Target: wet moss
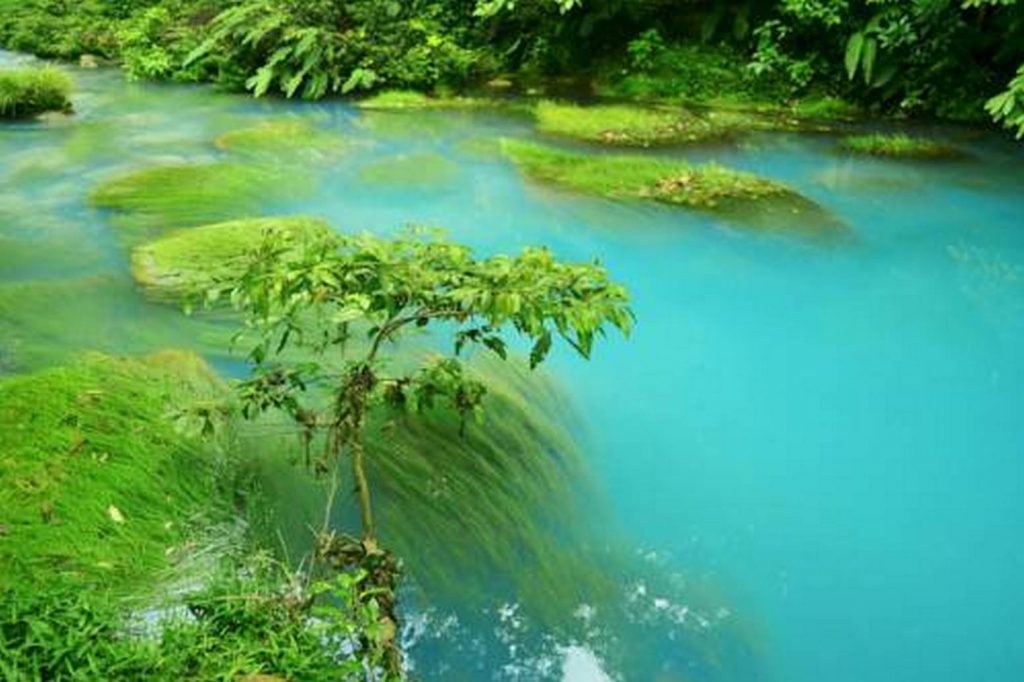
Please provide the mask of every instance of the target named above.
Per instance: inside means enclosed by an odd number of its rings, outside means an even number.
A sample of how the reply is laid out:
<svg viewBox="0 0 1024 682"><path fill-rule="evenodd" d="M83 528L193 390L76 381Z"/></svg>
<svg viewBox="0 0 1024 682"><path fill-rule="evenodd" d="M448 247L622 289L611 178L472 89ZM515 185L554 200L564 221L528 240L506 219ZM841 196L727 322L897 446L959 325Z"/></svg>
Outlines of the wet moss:
<svg viewBox="0 0 1024 682"><path fill-rule="evenodd" d="M34 117L40 114L53 111L66 112L71 110L70 96L72 85L70 78L64 72L51 68L32 68L28 69L0 69L0 119L21 119Z"/></svg>
<svg viewBox="0 0 1024 682"><path fill-rule="evenodd" d="M368 183L430 188L446 184L458 175L458 167L454 162L439 154L424 152L385 158L369 163L361 168L359 174L360 179Z"/></svg>
<svg viewBox="0 0 1024 682"><path fill-rule="evenodd" d="M141 360L121 359L95 354L87 355L67 366L0 381L0 509L4 509L0 539L0 587L44 582L51 587L58 582L128 589L169 564L195 515L217 515L215 459L198 439L183 432L175 422L174 410L220 395L222 387L200 358L187 353L165 352Z"/></svg>
<svg viewBox="0 0 1024 682"><path fill-rule="evenodd" d="M878 133L874 134L853 135L842 138L839 145L844 152L890 158L919 159L954 159L963 156L960 151L949 145L900 133L889 134Z"/></svg>
<svg viewBox="0 0 1024 682"><path fill-rule="evenodd" d="M307 121L291 120L265 122L252 127L229 131L216 138L215 143L218 148L239 155L251 157L276 159L284 161L295 160L312 160L332 158L344 152L347 146L343 138L317 129Z"/></svg>
<svg viewBox="0 0 1024 682"><path fill-rule="evenodd" d="M169 229L202 225L230 219L257 216L268 201L309 190L308 178L291 168L226 162L205 163L166 165L133 170L108 180L93 190L90 196L93 205L116 212L121 217L115 224L127 233L135 235L158 234Z"/></svg>
<svg viewBox="0 0 1024 682"><path fill-rule="evenodd" d="M177 231L148 244L136 247L132 252L132 273L136 281L153 296L160 299L179 300L185 296L200 292L218 280L229 279L241 271L243 254L259 245L268 233L282 233L298 241L331 231L323 220L304 217L273 217L226 222Z"/></svg>

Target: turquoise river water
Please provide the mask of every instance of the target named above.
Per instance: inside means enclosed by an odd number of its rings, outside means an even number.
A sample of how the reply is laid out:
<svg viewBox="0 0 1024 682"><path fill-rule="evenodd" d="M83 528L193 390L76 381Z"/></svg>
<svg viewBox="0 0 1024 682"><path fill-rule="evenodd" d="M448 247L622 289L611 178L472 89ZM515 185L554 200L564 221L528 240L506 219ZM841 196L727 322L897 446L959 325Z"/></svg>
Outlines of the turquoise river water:
<svg viewBox="0 0 1024 682"><path fill-rule="evenodd" d="M760 134L732 147L666 150L662 156L716 161L790 183L847 224L842 238L829 240L729 227L702 213L577 196L531 184L491 149L494 138L535 136L527 119L485 112L365 113L345 103L302 104L222 95L203 88L130 84L114 71L76 71L75 117L0 127L0 373L54 363L76 348L136 353L167 345L199 346L178 311L144 301L132 285L125 254L105 215L87 206L87 192L111 173L140 165L217 158L216 134L268 120L300 119L359 143L343 157L311 162L316 183L302 200L268 202L263 212L324 215L340 228L389 232L409 223L443 226L455 238L489 254L545 243L566 259L599 259L632 291L638 323L633 338L601 344L591 362L556 353L550 366L580 416L580 440L613 519L642 559L713 585L717 606L697 620L696 631L733 623L746 643L720 651L743 658L706 667L677 665L669 652L623 670L596 638L553 638L541 656L515 640L525 614L509 599L491 624L458 634L464 641L493 640L498 647L473 655L408 635L411 658L425 677L438 679L693 680L727 679L790 682L992 682L1024 679L1024 644L1019 629L1024 600L1024 147L990 133L967 129L929 129L968 152L964 160L925 164L854 158L838 154L829 134ZM667 652L688 610L638 583L629 587L647 634L663 626ZM2 312L7 299L34 302L30 315ZM436 633L444 624L411 613L411 620Z"/></svg>

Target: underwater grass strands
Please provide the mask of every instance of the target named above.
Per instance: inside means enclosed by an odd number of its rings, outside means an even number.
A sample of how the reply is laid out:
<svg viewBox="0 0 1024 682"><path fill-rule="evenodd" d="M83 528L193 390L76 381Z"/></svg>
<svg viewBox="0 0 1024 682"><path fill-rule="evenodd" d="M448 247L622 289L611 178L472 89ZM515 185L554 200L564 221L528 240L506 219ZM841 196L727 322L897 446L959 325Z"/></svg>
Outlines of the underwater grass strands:
<svg viewBox="0 0 1024 682"><path fill-rule="evenodd" d="M114 224L134 236L157 234L168 229L203 225L230 219L256 216L268 201L309 190L308 178L288 167L221 162L159 166L130 171L105 181L91 193L91 201L95 206L118 212L119 218Z"/></svg>
<svg viewBox="0 0 1024 682"><path fill-rule="evenodd" d="M426 152L390 157L371 162L360 169L359 178L364 182L372 184L384 184L428 189L449 184L458 176L459 168L455 163L442 155Z"/></svg>
<svg viewBox="0 0 1024 682"><path fill-rule="evenodd" d="M299 120L282 120L265 122L255 126L226 132L216 138L215 144L219 149L238 155L260 160L273 160L285 162L318 161L332 158L344 153L349 146L344 138L317 129L310 122Z"/></svg>
<svg viewBox="0 0 1024 682"><path fill-rule="evenodd" d="M70 94L72 89L71 78L61 71L53 68L0 69L0 119L21 119L30 118L49 111L67 112L71 110Z"/></svg>

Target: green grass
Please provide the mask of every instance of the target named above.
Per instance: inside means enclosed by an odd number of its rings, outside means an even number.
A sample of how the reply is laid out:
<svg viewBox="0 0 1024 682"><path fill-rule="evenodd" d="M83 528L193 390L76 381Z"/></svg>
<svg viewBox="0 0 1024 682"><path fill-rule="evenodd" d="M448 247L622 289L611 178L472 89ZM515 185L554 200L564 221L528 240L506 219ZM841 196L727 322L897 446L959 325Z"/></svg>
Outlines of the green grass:
<svg viewBox="0 0 1024 682"><path fill-rule="evenodd" d="M279 159L284 161L329 158L333 157L344 151L347 146L344 139L316 129L313 125L306 121L284 120L265 122L255 126L226 132L215 139L215 144L218 148L235 154L259 158Z"/></svg>
<svg viewBox="0 0 1024 682"><path fill-rule="evenodd" d="M952 159L962 155L957 149L949 145L900 133L887 134L878 133L874 134L853 135L842 138L839 143L841 150L852 153L891 158L924 159Z"/></svg>
<svg viewBox="0 0 1024 682"><path fill-rule="evenodd" d="M70 111L71 105L69 98L72 88L71 80L64 72L51 68L35 68L10 70L0 69L0 119L19 119L30 118L49 111Z"/></svg>
<svg viewBox="0 0 1024 682"><path fill-rule="evenodd" d="M169 229L203 225L231 219L257 216L266 202L308 189L307 177L291 168L247 163L214 162L160 166L133 170L108 180L93 190L90 196L93 205L120 213L122 217L114 223L128 235L141 236L159 234Z"/></svg>
<svg viewBox="0 0 1024 682"><path fill-rule="evenodd" d="M239 273L245 253L257 247L267 232L278 232L299 239L329 232L331 228L321 220L303 217L275 217L233 221L177 231L148 244L136 247L132 252L132 273L138 283L154 296L161 299L178 300L189 294L200 292L219 280L229 279Z"/></svg>
<svg viewBox="0 0 1024 682"><path fill-rule="evenodd" d="M4 380L0 385L0 510L0 565L0 588L32 583L90 585L128 591L170 564L198 516L220 513L216 459L208 447L181 430L173 411L219 395L222 387L202 361L189 353L163 352L138 361L91 354L70 365Z"/></svg>

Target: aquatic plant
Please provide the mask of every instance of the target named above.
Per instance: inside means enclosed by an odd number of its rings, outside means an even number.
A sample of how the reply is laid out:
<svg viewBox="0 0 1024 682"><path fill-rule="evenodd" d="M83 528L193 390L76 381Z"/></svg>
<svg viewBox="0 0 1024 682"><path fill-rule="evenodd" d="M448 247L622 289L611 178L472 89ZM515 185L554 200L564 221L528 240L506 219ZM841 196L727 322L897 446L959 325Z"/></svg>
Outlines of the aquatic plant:
<svg viewBox="0 0 1024 682"><path fill-rule="evenodd" d="M267 234L276 233L298 243L311 238L324 236L332 231L323 220L305 217L269 217L227 222L176 231L153 242L135 247L132 252L132 275L155 298L180 300L190 294L204 291L217 282L229 280L242 274L246 265L246 256Z"/></svg>
<svg viewBox="0 0 1024 682"><path fill-rule="evenodd" d="M429 188L446 184L457 176L459 169L455 163L443 155L424 152L388 157L368 163L360 168L359 177L365 182L375 184L387 184Z"/></svg>
<svg viewBox="0 0 1024 682"><path fill-rule="evenodd" d="M296 120L267 121L255 126L226 132L216 138L215 143L218 148L232 153L251 157L275 159L284 161L331 158L343 152L348 146L343 138L317 129L307 121Z"/></svg>
<svg viewBox="0 0 1024 682"><path fill-rule="evenodd" d="M4 380L0 387L0 430L5 434L0 454L0 508L4 509L0 562L0 588L41 580L127 589L167 565L198 515L209 519L227 514L218 490L217 459L213 450L183 429L174 416L194 404L223 399L223 387L199 357L183 352L163 352L138 361L91 354L68 366Z"/></svg>
<svg viewBox="0 0 1024 682"><path fill-rule="evenodd" d="M70 95L72 86L70 78L63 72L53 68L31 68L14 70L0 69L0 120L30 118L45 112L54 111L71 111Z"/></svg>
<svg viewBox="0 0 1024 682"><path fill-rule="evenodd" d="M470 96L428 95L417 91L407 90L386 90L359 100L357 105L362 109L377 110L438 109L493 110L528 112L532 110L532 104L518 99Z"/></svg>
<svg viewBox="0 0 1024 682"><path fill-rule="evenodd" d="M230 219L257 216L261 207L270 199L308 190L308 178L291 168L224 162L167 165L133 170L107 180L92 191L90 199L95 206L112 210L121 215L116 225L135 237L162 232L172 228L191 227Z"/></svg>
<svg viewBox="0 0 1024 682"><path fill-rule="evenodd" d="M874 133L876 134L853 135L842 138L839 143L840 149L852 153L891 158L926 159L952 159L963 155L960 151L949 145L931 140L915 137L902 133Z"/></svg>

